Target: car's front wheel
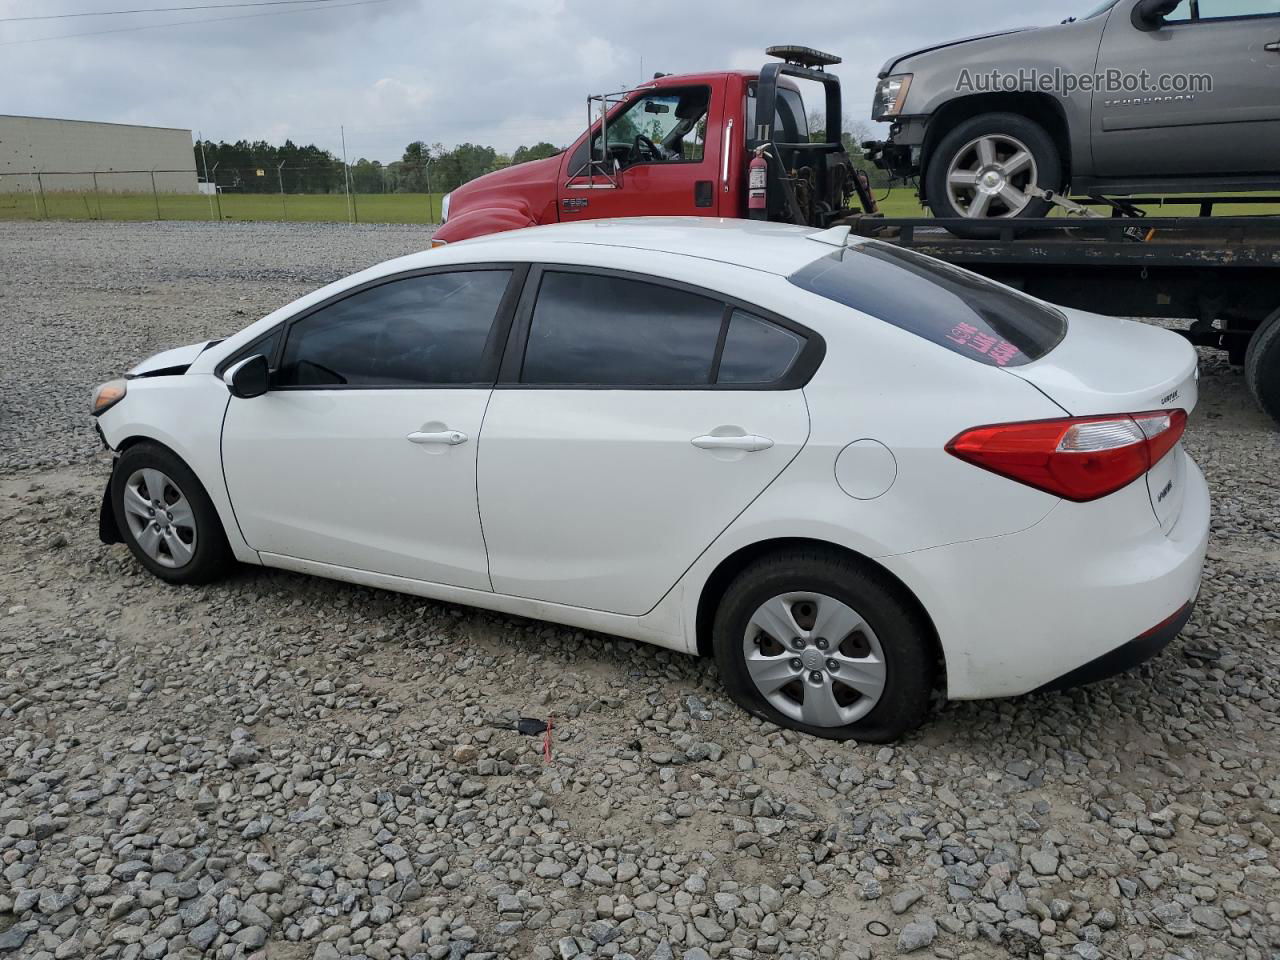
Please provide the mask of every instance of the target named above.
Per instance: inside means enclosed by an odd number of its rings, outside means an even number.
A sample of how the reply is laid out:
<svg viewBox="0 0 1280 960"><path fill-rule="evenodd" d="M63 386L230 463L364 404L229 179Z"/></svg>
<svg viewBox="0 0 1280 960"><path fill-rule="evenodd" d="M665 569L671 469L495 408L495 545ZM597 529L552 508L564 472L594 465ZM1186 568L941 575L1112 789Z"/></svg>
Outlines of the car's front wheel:
<svg viewBox="0 0 1280 960"><path fill-rule="evenodd" d="M884 574L844 555L815 549L786 551L766 557L743 570L725 592L715 618L713 638L718 669L727 691L743 708L771 722L825 738L883 742L895 739L918 725L927 714L935 670L929 627Z"/></svg>
<svg viewBox="0 0 1280 960"><path fill-rule="evenodd" d="M1052 138L1041 126L1023 116L1010 113L992 113L975 116L957 125L940 139L929 160L925 180L928 203L935 216L973 221L973 225L963 224L953 231L962 235L983 236L993 233L991 221L1045 217L1051 205L1033 190L1061 191L1063 174L1061 158Z"/></svg>
<svg viewBox="0 0 1280 960"><path fill-rule="evenodd" d="M233 561L217 513L206 491L189 467L171 451L157 444L146 442L131 446L122 453L114 468L112 482L112 502L119 531L132 554L155 576L174 584L205 583L223 574Z"/></svg>

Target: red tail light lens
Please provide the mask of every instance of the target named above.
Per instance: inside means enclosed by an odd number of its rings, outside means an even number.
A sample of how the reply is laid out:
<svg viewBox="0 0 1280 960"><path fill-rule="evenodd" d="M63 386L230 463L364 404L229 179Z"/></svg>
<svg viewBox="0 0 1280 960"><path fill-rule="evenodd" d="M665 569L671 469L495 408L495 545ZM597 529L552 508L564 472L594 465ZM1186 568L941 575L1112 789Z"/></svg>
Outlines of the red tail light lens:
<svg viewBox="0 0 1280 960"><path fill-rule="evenodd" d="M1000 475L1069 500L1081 502L1100 498L1122 488L1147 472L1175 446L1185 431L1186 412L1178 409L1122 415L1118 414L989 425L966 430L947 443L946 450L960 459Z"/></svg>

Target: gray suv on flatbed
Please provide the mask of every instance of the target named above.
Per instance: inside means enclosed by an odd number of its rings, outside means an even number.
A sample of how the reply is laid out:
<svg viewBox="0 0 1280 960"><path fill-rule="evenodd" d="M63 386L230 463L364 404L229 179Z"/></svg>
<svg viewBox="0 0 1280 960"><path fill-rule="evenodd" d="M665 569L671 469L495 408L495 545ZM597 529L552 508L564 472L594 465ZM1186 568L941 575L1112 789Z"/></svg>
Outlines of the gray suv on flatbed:
<svg viewBox="0 0 1280 960"><path fill-rule="evenodd" d="M1003 32L941 44L895 57L881 68L872 119L891 123L888 140L864 143L870 157L894 176L919 179L920 196L936 216L981 220L1046 216L1050 206L1042 191L1111 196L1151 193L1232 192L1280 187L1280 0L1105 0L1084 16L1049 27Z"/></svg>

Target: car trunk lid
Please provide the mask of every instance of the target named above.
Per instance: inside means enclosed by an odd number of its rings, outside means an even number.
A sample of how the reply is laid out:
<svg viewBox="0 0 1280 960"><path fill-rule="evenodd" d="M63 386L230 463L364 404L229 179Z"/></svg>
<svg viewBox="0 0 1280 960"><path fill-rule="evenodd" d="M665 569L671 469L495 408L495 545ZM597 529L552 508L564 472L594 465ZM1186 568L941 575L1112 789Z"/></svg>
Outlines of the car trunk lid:
<svg viewBox="0 0 1280 960"><path fill-rule="evenodd" d="M1026 365L1005 368L1007 372L1030 383L1074 417L1122 412L1126 414L1180 408L1190 413L1198 398L1197 351L1182 337L1149 324L1066 309L1069 329L1060 343L1042 358ZM1184 465L1179 442L1145 475L1153 511L1163 531L1169 533L1180 515L1184 484Z"/></svg>

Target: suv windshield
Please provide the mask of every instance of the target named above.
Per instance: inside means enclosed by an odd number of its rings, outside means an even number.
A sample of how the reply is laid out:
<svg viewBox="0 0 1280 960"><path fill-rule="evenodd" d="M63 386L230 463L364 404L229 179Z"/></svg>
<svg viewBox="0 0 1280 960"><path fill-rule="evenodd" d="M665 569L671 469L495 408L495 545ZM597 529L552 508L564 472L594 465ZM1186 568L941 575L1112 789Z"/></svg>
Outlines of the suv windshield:
<svg viewBox="0 0 1280 960"><path fill-rule="evenodd" d="M1093 6L1085 13L1077 19L1086 20L1101 15L1110 9L1116 4L1117 0L1103 0ZM1077 18L1069 18L1068 23L1072 19Z"/></svg>
<svg viewBox="0 0 1280 960"><path fill-rule="evenodd" d="M995 366L1019 366L1040 358L1053 349L1067 333L1067 319L1060 311L956 266L878 241L867 241L835 251L813 262L787 278L796 286L862 312L978 362Z"/></svg>

